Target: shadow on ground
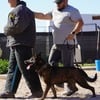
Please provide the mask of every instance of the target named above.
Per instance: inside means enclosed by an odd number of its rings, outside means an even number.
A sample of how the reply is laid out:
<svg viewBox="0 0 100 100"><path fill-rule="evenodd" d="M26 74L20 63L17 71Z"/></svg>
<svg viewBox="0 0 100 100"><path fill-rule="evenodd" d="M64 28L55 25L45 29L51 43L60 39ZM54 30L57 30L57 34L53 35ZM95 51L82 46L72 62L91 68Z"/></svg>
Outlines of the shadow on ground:
<svg viewBox="0 0 100 100"><path fill-rule="evenodd" d="M46 97L46 100L52 100L50 99L54 100L52 99L57 100L100 100L100 95L98 95L95 97L91 97L91 95L86 95L86 96L82 98L78 97L62 97L60 96L56 98L48 97Z"/></svg>

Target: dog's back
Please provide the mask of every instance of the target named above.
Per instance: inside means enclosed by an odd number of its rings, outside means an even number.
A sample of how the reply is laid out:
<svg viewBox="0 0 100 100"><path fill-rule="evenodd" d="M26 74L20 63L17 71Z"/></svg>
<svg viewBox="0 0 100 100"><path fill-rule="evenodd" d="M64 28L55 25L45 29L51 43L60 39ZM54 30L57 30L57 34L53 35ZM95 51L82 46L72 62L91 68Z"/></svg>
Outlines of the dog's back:
<svg viewBox="0 0 100 100"><path fill-rule="evenodd" d="M93 78L89 77L85 71L79 68L71 67L56 67L52 66L52 67L49 65L45 67L43 71L43 68L42 71L43 75L47 75L46 76L42 76L45 78L49 76L48 75L51 75L49 77L51 82L52 83L56 83L54 84L59 83L63 82L61 81L65 82L70 81L67 79L73 79L77 82L82 80L85 79L87 81L92 82L96 81L97 77L97 74L95 74L95 76Z"/></svg>

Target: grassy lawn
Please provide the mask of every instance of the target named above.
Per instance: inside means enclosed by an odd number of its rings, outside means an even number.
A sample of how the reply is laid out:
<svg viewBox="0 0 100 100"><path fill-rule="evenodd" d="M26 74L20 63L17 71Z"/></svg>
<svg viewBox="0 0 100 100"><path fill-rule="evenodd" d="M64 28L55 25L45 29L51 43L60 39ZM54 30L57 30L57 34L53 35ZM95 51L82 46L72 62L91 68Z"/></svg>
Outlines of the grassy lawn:
<svg viewBox="0 0 100 100"><path fill-rule="evenodd" d="M79 64L80 66L85 67L94 67L95 65L95 63L82 63L84 64ZM59 62L59 66L62 67L64 65L60 63Z"/></svg>
<svg viewBox="0 0 100 100"><path fill-rule="evenodd" d="M95 63L84 63L83 65L81 64L83 67L87 66L91 66L89 67L94 66L95 66Z"/></svg>

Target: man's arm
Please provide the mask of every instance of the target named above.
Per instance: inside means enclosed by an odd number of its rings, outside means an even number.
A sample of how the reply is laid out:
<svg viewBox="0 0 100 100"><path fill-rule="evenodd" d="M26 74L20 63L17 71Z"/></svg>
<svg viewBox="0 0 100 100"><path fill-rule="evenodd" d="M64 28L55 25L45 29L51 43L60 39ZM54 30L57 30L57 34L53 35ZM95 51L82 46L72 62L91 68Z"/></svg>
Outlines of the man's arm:
<svg viewBox="0 0 100 100"><path fill-rule="evenodd" d="M39 12L34 12L35 18L39 19L50 20L52 19L52 16L48 14L38 13Z"/></svg>
<svg viewBox="0 0 100 100"><path fill-rule="evenodd" d="M75 27L72 31L72 33L76 34L80 32L84 23L82 19L79 19L76 23Z"/></svg>
<svg viewBox="0 0 100 100"><path fill-rule="evenodd" d="M71 34L68 35L66 39L71 40L74 38L74 35L78 34L81 30L84 23L82 19L79 19L76 23L75 27L74 28L71 33Z"/></svg>

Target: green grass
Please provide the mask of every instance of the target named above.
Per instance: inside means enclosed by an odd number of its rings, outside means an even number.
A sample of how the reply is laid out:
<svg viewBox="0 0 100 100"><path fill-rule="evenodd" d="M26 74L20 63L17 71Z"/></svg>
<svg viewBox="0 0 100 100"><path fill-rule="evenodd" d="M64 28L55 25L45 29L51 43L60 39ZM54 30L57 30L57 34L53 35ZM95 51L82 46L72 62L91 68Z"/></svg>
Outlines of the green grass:
<svg viewBox="0 0 100 100"><path fill-rule="evenodd" d="M3 59L5 60L1 59L0 59L0 74L4 74L7 73L8 69L8 60Z"/></svg>
<svg viewBox="0 0 100 100"><path fill-rule="evenodd" d="M85 66L95 66L95 63L88 63L90 64L86 63L82 65Z"/></svg>
<svg viewBox="0 0 100 100"><path fill-rule="evenodd" d="M95 63L85 63L81 64L78 64L83 67L88 67L86 66L90 67L88 66L92 67L95 66ZM64 65L61 63L59 63L59 66L62 67Z"/></svg>

